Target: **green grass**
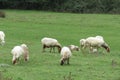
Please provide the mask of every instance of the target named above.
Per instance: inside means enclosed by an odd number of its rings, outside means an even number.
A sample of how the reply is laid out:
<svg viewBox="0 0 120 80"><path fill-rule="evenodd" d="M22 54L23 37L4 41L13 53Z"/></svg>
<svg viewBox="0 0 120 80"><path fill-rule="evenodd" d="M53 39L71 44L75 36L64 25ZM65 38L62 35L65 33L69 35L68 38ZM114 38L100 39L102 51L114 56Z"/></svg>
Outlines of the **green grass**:
<svg viewBox="0 0 120 80"><path fill-rule="evenodd" d="M6 39L6 43L4 46L0 46L0 64L7 64L11 66L5 67L0 66L0 71L4 76L5 77L12 78L12 80L64 80L64 76L69 76L70 71L72 79L77 80L120 80L120 44L119 46L120 40L120 15L98 14L79 14L63 13L47 12L35 11L13 10L4 10L6 13L6 18L0 18L0 30L2 30L5 32L6 36L5 41ZM81 51L77 52L73 52L73 54L70 60L70 65L68 65L60 66L60 54L56 53L49 53L47 48L47 52L43 53L42 52L42 47L41 42L40 42L43 37L50 37L55 38L63 45L61 46L66 46L72 44L78 45L79 47L79 40L83 38L87 38L89 36L95 36L97 35L102 35L107 43L110 45L111 50L110 54L106 52L101 54L100 53L97 57L95 54L89 54L83 55ZM19 45L22 43L26 43L28 45L30 53L30 59L27 63L22 60L16 65L12 65L11 61L12 59L11 50L14 46ZM117 64L114 66L110 65L112 64L112 60L116 61Z"/></svg>

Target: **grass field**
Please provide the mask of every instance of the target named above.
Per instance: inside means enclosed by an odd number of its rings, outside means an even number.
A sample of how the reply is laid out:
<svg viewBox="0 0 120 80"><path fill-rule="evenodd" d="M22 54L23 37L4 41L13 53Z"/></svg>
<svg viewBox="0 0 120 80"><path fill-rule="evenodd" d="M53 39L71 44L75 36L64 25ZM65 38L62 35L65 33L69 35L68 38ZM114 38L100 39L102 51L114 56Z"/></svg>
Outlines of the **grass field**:
<svg viewBox="0 0 120 80"><path fill-rule="evenodd" d="M100 14L81 14L61 13L49 12L35 11L13 10L4 10L6 13L6 18L0 18L0 30L4 31L6 35L6 43L4 46L0 46L0 64L7 64L10 66L0 66L0 71L4 77L5 78L12 78L12 80L120 80L120 43L120 15ZM45 53L42 53L42 47L41 42L40 42L43 37L50 37L55 38L60 42L62 46L66 46L72 44L80 46L79 45L79 40L83 38L86 38L90 36L94 36L98 35L102 35L107 43L109 44L111 50L110 54L104 51L106 53L101 53L97 56L94 54L89 54L83 55L81 51L77 52L73 52L73 54L70 60L70 65L66 65L62 66L60 64L60 58L61 58L59 53L49 53L49 52L48 48ZM25 62L21 59L19 63L16 65L12 65L11 61L12 59L11 50L14 46L19 45L22 43L26 43L28 45L30 53L30 60L27 62ZM116 61L114 66L112 66L112 60ZM70 75L72 79L68 79L69 75L71 72L71 75ZM64 79L65 76L67 79Z"/></svg>

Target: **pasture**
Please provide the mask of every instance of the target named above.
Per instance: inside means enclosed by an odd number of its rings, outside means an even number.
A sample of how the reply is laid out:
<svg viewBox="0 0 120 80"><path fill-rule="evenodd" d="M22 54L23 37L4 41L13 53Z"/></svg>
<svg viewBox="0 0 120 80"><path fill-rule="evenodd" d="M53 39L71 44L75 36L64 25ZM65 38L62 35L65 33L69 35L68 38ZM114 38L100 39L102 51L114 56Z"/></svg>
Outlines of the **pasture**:
<svg viewBox="0 0 120 80"><path fill-rule="evenodd" d="M120 31L120 15L100 14L83 14L61 13L51 12L35 11L13 10L4 10L6 13L6 18L0 18L0 30L5 32L6 36L5 40L6 42L5 46L0 46L0 64L6 64L10 66L0 66L0 71L4 78L10 78L13 80L120 80ZM55 38L60 42L62 46L66 46L72 44L79 46L79 40L83 38L86 38L90 36L97 36L95 35L100 35L104 37L105 41L109 44L111 51L112 52L108 53L103 49L104 53L101 53L96 56L95 54L90 54L86 53L86 55L82 54L82 52L81 51L77 52L75 51L70 59L70 65L65 65L61 66L60 63L60 54L56 52L57 53L49 53L49 49L46 49L46 52L43 53L42 50L41 39L44 37L50 37ZM22 44L22 43L26 43L28 45L30 53L30 59L28 62L24 62L22 57L20 61L17 65L13 65L11 61L12 59L11 50L14 46ZM73 79L68 78L70 73L71 73L70 77ZM111 62L114 61L114 63Z"/></svg>

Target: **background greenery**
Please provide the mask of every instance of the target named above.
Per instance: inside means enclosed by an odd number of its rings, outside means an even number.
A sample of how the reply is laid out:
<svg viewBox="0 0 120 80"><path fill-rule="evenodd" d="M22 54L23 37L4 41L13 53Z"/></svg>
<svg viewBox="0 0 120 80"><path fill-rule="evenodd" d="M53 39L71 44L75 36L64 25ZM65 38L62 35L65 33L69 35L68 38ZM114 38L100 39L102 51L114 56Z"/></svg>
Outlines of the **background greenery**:
<svg viewBox="0 0 120 80"><path fill-rule="evenodd" d="M4 46L0 46L0 71L4 77L5 78L10 78L13 80L65 80L64 77L68 77L68 76L71 71L71 75L72 79L77 80L120 80L120 49L119 51L120 46L119 43L120 43L119 39L120 33L119 34L120 26L120 15L95 14L79 14L63 13L47 12L35 11L13 10L4 10L5 13L6 11L6 18L0 18L0 30L4 31L6 35L6 43ZM79 40L83 38L86 38L90 36L97 36L95 35L100 35L104 37L105 41L109 44L111 51L112 52L108 53L103 49L102 48L103 53L97 54L99 55L85 53L87 55L83 55L81 51L77 52L73 52L73 54L70 60L70 65L67 65L61 66L59 60L60 62L60 54L56 52L57 53L49 53L49 49L47 49L45 53L42 53L42 46L40 40L44 37L50 37L55 38L60 42L62 46L66 46L72 44L80 46L79 45ZM21 58L20 62L16 65L12 65L11 59L12 60L11 50L14 46L19 45L22 43L26 43L28 45L30 53L30 59L28 62L24 62L22 58ZM114 61L114 64L112 64L112 61ZM5 64L4 66L1 64Z"/></svg>
<svg viewBox="0 0 120 80"><path fill-rule="evenodd" d="M52 11L67 12L82 13L110 13L119 14L120 12L120 0L0 0L0 9L21 9L32 10L30 9L37 10L41 10Z"/></svg>

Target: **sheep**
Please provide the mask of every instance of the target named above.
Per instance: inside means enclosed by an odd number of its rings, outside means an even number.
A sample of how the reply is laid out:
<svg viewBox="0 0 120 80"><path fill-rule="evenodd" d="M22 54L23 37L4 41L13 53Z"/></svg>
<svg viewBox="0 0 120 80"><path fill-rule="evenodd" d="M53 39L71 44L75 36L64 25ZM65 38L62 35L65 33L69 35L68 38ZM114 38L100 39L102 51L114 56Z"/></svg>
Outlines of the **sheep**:
<svg viewBox="0 0 120 80"><path fill-rule="evenodd" d="M59 54L61 50L61 45L57 40L52 38L45 37L41 39L41 41L43 48L43 53L45 50L45 48L50 48L50 53L52 50L52 48L54 53L55 51L54 47L55 48L56 46L58 49Z"/></svg>
<svg viewBox="0 0 120 80"><path fill-rule="evenodd" d="M68 47L64 46L61 50L61 56L62 56L60 61L60 65L63 65L67 60L67 64L69 64L69 60L72 55L71 51Z"/></svg>
<svg viewBox="0 0 120 80"><path fill-rule="evenodd" d="M101 47L104 47L102 48L106 49L107 52L110 52L110 49L108 45L104 40L102 36L98 36L94 37L89 37L86 39L85 40L85 44L83 48L84 49L87 47L89 47L91 51L95 48L97 49Z"/></svg>
<svg viewBox="0 0 120 80"><path fill-rule="evenodd" d="M12 56L13 54L12 63L15 64L17 63L17 60L19 60L20 56L24 55L22 56L24 56L24 60L27 61L29 60L29 53L28 48L26 44L21 44L20 46L16 46L11 50Z"/></svg>
<svg viewBox="0 0 120 80"><path fill-rule="evenodd" d="M4 45L5 43L5 33L2 31L0 31L0 41L1 45Z"/></svg>
<svg viewBox="0 0 120 80"><path fill-rule="evenodd" d="M80 50L78 46L72 45L70 45L68 46L72 53L74 51L79 51Z"/></svg>

